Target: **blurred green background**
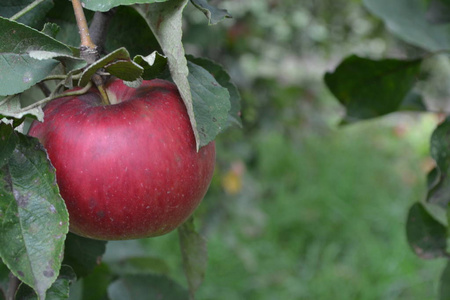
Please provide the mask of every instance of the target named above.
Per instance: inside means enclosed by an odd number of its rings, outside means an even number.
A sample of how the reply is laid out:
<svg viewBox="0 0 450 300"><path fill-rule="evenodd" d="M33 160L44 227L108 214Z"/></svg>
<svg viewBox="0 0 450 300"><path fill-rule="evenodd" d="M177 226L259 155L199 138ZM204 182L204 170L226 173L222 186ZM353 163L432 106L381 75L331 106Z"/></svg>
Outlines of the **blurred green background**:
<svg viewBox="0 0 450 300"><path fill-rule="evenodd" d="M405 226L407 212L412 203L422 200L425 195L425 176L433 164L428 155L430 134L438 122L436 115L397 114L380 119L343 127L337 126L344 112L321 81L325 72L334 68L342 58L352 53L374 58L391 56L406 57L417 50L398 41L387 32L383 24L367 12L359 0L225 0L210 2L228 10L234 17L215 26L207 27L206 18L195 9L186 11L184 40L188 54L208 57L224 65L241 91L243 129L233 129L218 137L216 173L210 189L196 214L196 227L208 238L209 264L205 280L197 295L199 300L346 299L435 299L443 260L422 261L413 254L406 241ZM168 259L172 276L184 285L177 232L165 236L141 241L152 256Z"/></svg>

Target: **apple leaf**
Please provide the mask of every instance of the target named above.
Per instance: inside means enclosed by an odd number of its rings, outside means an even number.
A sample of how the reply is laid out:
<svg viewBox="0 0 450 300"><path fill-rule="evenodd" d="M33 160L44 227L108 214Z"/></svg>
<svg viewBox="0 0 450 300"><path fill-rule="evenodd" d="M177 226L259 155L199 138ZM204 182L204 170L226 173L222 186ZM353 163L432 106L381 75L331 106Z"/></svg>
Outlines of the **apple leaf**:
<svg viewBox="0 0 450 300"><path fill-rule="evenodd" d="M221 86L208 71L197 65L191 62L188 62L189 73L188 80L191 91L197 127L200 139L200 147L206 145L210 142L222 131L226 128L228 119L228 113L230 109L230 95L227 89Z"/></svg>
<svg viewBox="0 0 450 300"><path fill-rule="evenodd" d="M389 30L405 41L411 44L433 52L446 49L450 49L450 25L444 25L432 24L427 21L427 6L426 1L420 0L363 0L364 5L374 14L382 19L385 23Z"/></svg>
<svg viewBox="0 0 450 300"><path fill-rule="evenodd" d="M169 0L82 0L83 7L94 11L100 11L104 12L110 10L110 9L120 5L146 4L162 2L165 2Z"/></svg>
<svg viewBox="0 0 450 300"><path fill-rule="evenodd" d="M64 202L60 196L54 170L49 161L45 152L37 139L14 132L17 136L18 141L12 154L7 163L0 170L0 177L2 182L0 186L0 238L0 256L15 276L34 289L37 294L43 299L47 290L57 278L61 264L63 253L65 236L68 231L68 214Z"/></svg>
<svg viewBox="0 0 450 300"><path fill-rule="evenodd" d="M142 54L147 54L156 51L162 54L162 50L148 24L142 15L132 7L120 6L117 9L113 17L110 22L108 32L106 38L105 49L109 52L124 46L129 52L132 57Z"/></svg>
<svg viewBox="0 0 450 300"><path fill-rule="evenodd" d="M450 2L447 0L431 0L427 11L426 16L427 21L433 24L440 24L449 23L450 21L450 16L449 18L450 10Z"/></svg>
<svg viewBox="0 0 450 300"><path fill-rule="evenodd" d="M135 299L165 299L188 300L189 298L187 291L184 288L174 281L164 276L158 275L128 275L123 277L122 277L112 283L108 288L108 297L112 300Z"/></svg>
<svg viewBox="0 0 450 300"><path fill-rule="evenodd" d="M3 263L1 259L0 260L0 299L7 299L6 298L6 296L5 296L8 289L9 283L9 276L10 272L6 265ZM3 294L3 298L2 297Z"/></svg>
<svg viewBox="0 0 450 300"><path fill-rule="evenodd" d="M83 237L70 233L67 236L65 243L65 251L63 263L72 267L76 274L78 278L87 276L88 274L92 272L95 267L99 265L101 258L105 251L106 247L106 241L95 240Z"/></svg>
<svg viewBox="0 0 450 300"><path fill-rule="evenodd" d="M30 56L30 51L44 51L60 53L62 55L72 55L71 49L67 46L45 34L25 25L0 17L0 46L0 95L11 95L19 93L27 89L43 79L52 72L58 63L58 61L52 58L46 59L35 59Z"/></svg>
<svg viewBox="0 0 450 300"><path fill-rule="evenodd" d="M202 283L206 272L208 257L205 237L203 237L195 231L194 220L192 217L178 228L181 252L183 260L183 267L188 284L191 298L193 300L195 293Z"/></svg>
<svg viewBox="0 0 450 300"><path fill-rule="evenodd" d="M9 160L18 142L18 136L15 134L14 129L11 125L0 122L0 142L1 140L0 147L0 168L4 166Z"/></svg>
<svg viewBox="0 0 450 300"><path fill-rule="evenodd" d="M142 75L142 79L149 80L156 78L166 69L167 63L167 58L155 51L153 53L145 57L140 55L134 57L133 61L139 65L145 70Z"/></svg>
<svg viewBox="0 0 450 300"><path fill-rule="evenodd" d="M140 257L129 257L118 261L110 262L108 264L112 272L119 275L126 275L149 274L158 274L169 275L170 269L166 262L160 258L147 256L142 256Z"/></svg>
<svg viewBox="0 0 450 300"><path fill-rule="evenodd" d="M102 263L96 267L93 272L88 275L82 279L82 289L81 293L79 300L90 300L107 299L107 291L108 287L112 281L116 277L111 273L107 264Z"/></svg>
<svg viewBox="0 0 450 300"><path fill-rule="evenodd" d="M41 107L37 107L25 110L21 109L21 102L19 96L15 96L9 99L4 97L3 100L0 100L0 118L8 118L13 117L11 118L21 119L24 117L30 117L38 119L39 121L43 121L44 114Z"/></svg>
<svg viewBox="0 0 450 300"><path fill-rule="evenodd" d="M449 286L450 278L450 262L447 262L446 266L443 271L440 278L439 289L439 300L446 300L450 299L450 284Z"/></svg>
<svg viewBox="0 0 450 300"><path fill-rule="evenodd" d="M188 79L189 71L182 41L182 13L188 1L189 0L173 0L173 1L145 6L139 6L164 53L167 58L170 72L173 80L177 86L185 105L191 122L197 146L197 149L206 144L199 135L194 109L192 102L191 88Z"/></svg>
<svg viewBox="0 0 450 300"><path fill-rule="evenodd" d="M34 28L40 28L42 25L49 10L51 10L53 6L53 0L45 0L40 3L21 17L16 20L21 23L22 23ZM7 18L11 17L34 2L36 0L0 0L0 16Z"/></svg>
<svg viewBox="0 0 450 300"><path fill-rule="evenodd" d="M226 18L231 18L231 15L229 14L227 10L217 8L217 7L211 5L205 0L191 0L191 1L195 7L196 7L204 13L208 19L209 24L211 25L216 24Z"/></svg>
<svg viewBox="0 0 450 300"><path fill-rule="evenodd" d="M60 30L60 28L57 24L53 23L46 23L41 31L41 32L53 38L56 38L57 35Z"/></svg>
<svg viewBox="0 0 450 300"><path fill-rule="evenodd" d="M236 125L242 128L242 124L240 116L241 112L241 97L239 92L235 85L231 81L231 79L229 75L222 66L215 62L211 60L203 58L196 58L192 56L188 55L187 58L188 60L205 69L209 72L220 85L228 90L230 97L230 101L231 107L228 113L228 120L226 128Z"/></svg>
<svg viewBox="0 0 450 300"><path fill-rule="evenodd" d="M436 161L436 167L428 176L428 189L427 201L440 206L446 209L450 201L450 180L449 176L450 168L450 119L448 118L436 128L431 137L430 153L432 158Z"/></svg>
<svg viewBox="0 0 450 300"><path fill-rule="evenodd" d="M359 57L354 55L348 57L337 67L335 71L326 73L324 79L327 86L332 93L347 110L345 122L353 122L385 115L399 110L401 105L412 89L420 70L421 60L398 60L394 59L374 60Z"/></svg>
<svg viewBox="0 0 450 300"><path fill-rule="evenodd" d="M73 270L69 266L63 265L60 270L59 276L49 289L47 290L46 295L46 300L53 300L68 299L69 297L70 285L77 279L75 274ZM36 293L28 286L22 283L19 287L16 293L16 299L38 300Z"/></svg>
<svg viewBox="0 0 450 300"><path fill-rule="evenodd" d="M420 257L424 259L430 259L445 256L447 232L445 227L431 216L421 203L415 203L410 209L408 215L406 228L408 241L413 251Z"/></svg>
<svg viewBox="0 0 450 300"><path fill-rule="evenodd" d="M143 72L143 68L131 60L128 51L122 47L110 53L92 64L87 68L83 72L78 84L81 86L85 86L91 79L92 76L100 69L104 68L113 75L119 78L127 81L131 81L135 80L140 77Z"/></svg>

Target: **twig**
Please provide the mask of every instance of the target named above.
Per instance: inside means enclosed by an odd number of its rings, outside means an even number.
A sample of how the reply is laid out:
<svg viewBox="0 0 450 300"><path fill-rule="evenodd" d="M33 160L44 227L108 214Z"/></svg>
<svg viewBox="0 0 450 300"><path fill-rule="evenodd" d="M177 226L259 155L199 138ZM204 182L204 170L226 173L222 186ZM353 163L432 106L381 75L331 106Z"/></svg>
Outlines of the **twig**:
<svg viewBox="0 0 450 300"><path fill-rule="evenodd" d="M45 96L48 97L50 96L51 92L47 85L46 86L45 82L40 82L37 84Z"/></svg>
<svg viewBox="0 0 450 300"><path fill-rule="evenodd" d="M7 293L6 298L6 300L14 300L17 289L20 284L20 280L11 273L9 275L9 281Z"/></svg>
<svg viewBox="0 0 450 300"><path fill-rule="evenodd" d="M46 0L37 0L31 3L20 11L8 19L15 21L36 7L36 6L45 1Z"/></svg>
<svg viewBox="0 0 450 300"><path fill-rule="evenodd" d="M74 91L59 94L55 95L50 95L50 96L43 99L23 108L18 111L20 112L24 112L33 108L37 107L50 101L59 98L73 96L78 96L86 93L92 86L92 82L89 82L86 86L81 89Z"/></svg>
<svg viewBox="0 0 450 300"><path fill-rule="evenodd" d="M100 11L95 12L94 16L89 27L89 30L92 42L96 45L99 52L102 53L104 49L105 42L109 24L116 11L116 8L112 8L112 9L106 12L98 12Z"/></svg>
<svg viewBox="0 0 450 300"><path fill-rule="evenodd" d="M89 31L86 19L81 2L80 0L72 0L72 2L78 28L79 28L79 32L81 40L81 44L82 48L83 46L89 48L94 49L97 47L96 46L92 41L90 37Z"/></svg>

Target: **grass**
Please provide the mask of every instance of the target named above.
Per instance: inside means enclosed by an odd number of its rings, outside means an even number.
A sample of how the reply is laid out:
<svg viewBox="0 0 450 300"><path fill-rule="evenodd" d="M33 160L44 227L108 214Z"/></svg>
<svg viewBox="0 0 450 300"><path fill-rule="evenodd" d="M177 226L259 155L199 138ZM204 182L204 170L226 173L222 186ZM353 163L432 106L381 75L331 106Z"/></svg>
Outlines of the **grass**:
<svg viewBox="0 0 450 300"><path fill-rule="evenodd" d="M412 253L406 241L405 226L406 215L411 204L422 199L425 193L425 171L421 166L425 163L429 136L435 121L429 117L415 125L406 124L406 133L399 133L385 121L368 122L328 132L321 135L307 135L300 138L287 138L275 131L261 131L247 140L252 146L254 157L248 164L248 169L242 180L244 184L239 195L227 196L213 188L204 202L201 212L211 218L205 223L210 259L205 281L198 292L198 300L233 300L312 299L316 300L381 299L400 299L417 300L436 299L439 277L445 263L441 260L423 262ZM149 248L170 257L178 280L183 280L179 268L178 250L173 249L177 236L171 233L166 237L145 241Z"/></svg>

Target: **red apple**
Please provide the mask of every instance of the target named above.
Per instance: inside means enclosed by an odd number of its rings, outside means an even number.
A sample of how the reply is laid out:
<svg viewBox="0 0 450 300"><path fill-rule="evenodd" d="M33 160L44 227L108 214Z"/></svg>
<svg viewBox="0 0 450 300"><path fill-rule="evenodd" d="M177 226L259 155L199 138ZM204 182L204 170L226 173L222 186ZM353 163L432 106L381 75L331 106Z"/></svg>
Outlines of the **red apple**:
<svg viewBox="0 0 450 300"><path fill-rule="evenodd" d="M159 80L144 81L138 89L128 87L120 80L112 80L107 84L106 89L112 105L102 106L99 91L93 89L81 96L60 98L52 101L44 107L45 119L43 123L35 121L30 130L30 135L37 137L45 147L54 166L61 195L67 206L70 218L70 229L73 233L90 238L106 240L134 239L161 235L169 232L184 222L194 211L206 193L212 177L215 161L215 146L213 142L196 151L194 135L186 109L175 85L167 81Z"/></svg>

